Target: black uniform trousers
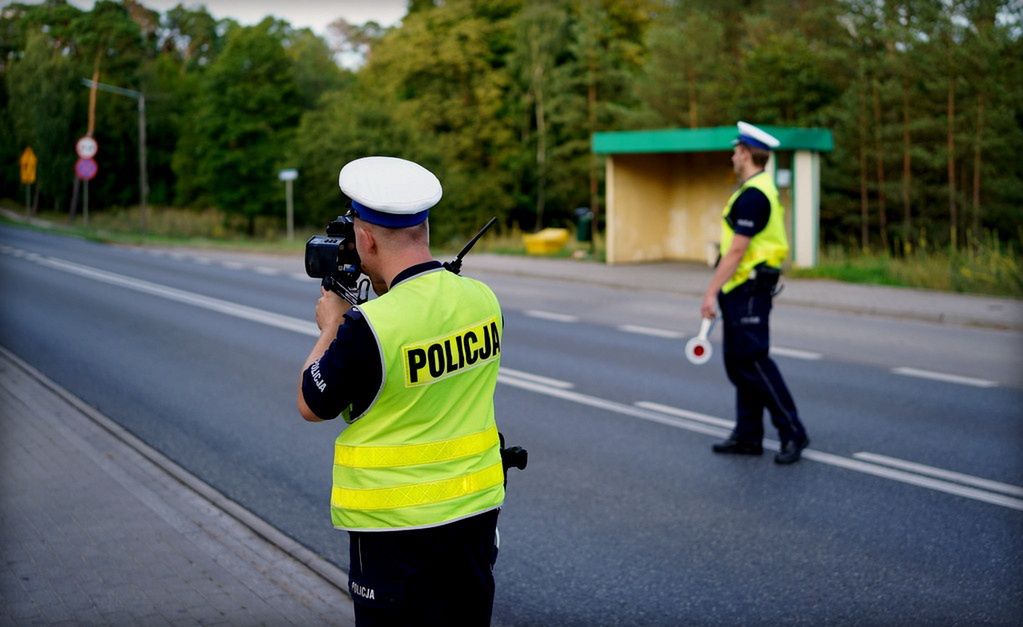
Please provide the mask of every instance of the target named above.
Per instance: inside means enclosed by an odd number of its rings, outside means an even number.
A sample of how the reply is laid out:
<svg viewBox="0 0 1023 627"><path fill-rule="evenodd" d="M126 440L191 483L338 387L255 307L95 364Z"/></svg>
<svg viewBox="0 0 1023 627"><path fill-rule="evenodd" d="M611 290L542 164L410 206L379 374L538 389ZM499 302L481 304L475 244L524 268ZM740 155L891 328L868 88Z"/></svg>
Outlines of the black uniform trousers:
<svg viewBox="0 0 1023 627"><path fill-rule="evenodd" d="M357 626L456 625L485 626L490 624L495 587L492 568L496 559L495 534L499 510L494 510L433 528L401 531L363 532L350 531L350 554L349 587L353 599Z"/></svg>
<svg viewBox="0 0 1023 627"><path fill-rule="evenodd" d="M777 366L769 356L769 317L772 306L774 284L759 285L752 279L726 293L719 293L718 300L723 319L723 349L726 373L736 389L736 425L731 437L742 442L760 443L764 437L763 412L766 407L782 442L805 440L806 432L799 418L795 404Z"/></svg>

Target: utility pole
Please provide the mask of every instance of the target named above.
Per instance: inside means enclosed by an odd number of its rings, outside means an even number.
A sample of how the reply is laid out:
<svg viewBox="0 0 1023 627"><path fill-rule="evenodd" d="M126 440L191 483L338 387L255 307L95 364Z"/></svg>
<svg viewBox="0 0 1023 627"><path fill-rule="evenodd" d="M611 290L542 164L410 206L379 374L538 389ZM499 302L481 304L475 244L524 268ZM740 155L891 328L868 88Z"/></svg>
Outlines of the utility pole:
<svg viewBox="0 0 1023 627"><path fill-rule="evenodd" d="M146 132L145 97L142 92L123 88L83 78L82 82L86 87L95 88L112 93L137 99L138 108L138 146L140 203L142 216L142 231L144 232L148 229L149 213L147 202L148 188L146 170Z"/></svg>

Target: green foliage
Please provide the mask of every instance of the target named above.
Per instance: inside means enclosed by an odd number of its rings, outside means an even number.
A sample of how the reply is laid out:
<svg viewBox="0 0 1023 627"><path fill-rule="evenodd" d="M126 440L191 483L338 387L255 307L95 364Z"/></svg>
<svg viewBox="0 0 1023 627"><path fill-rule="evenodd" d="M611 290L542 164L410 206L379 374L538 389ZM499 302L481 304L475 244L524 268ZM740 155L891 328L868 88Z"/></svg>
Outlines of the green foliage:
<svg viewBox="0 0 1023 627"><path fill-rule="evenodd" d="M893 256L886 253L851 251L835 245L824 250L816 268L791 269L792 276L804 278L826 278L850 282L931 289L969 293L1023 298L1023 266L1016 245L1002 243L993 233L988 232L978 237L969 236L967 245L958 250L919 248L907 256Z"/></svg>
<svg viewBox="0 0 1023 627"><path fill-rule="evenodd" d="M196 182L197 187L223 210L247 216L253 225L255 216L279 211L281 191L276 175L300 115L296 84L280 38L272 32L275 26L269 19L259 25L247 28L237 27L229 32L224 50L209 67L199 86L192 123L186 127L181 149L188 152L174 163L183 166L186 159L194 162L194 171L183 168Z"/></svg>
<svg viewBox="0 0 1023 627"><path fill-rule="evenodd" d="M287 55L292 62L291 72L294 78L297 91L302 108L306 110L314 109L324 93L340 89L351 81L350 73L343 71L334 61L332 52L326 42L307 28L289 33L285 43Z"/></svg>
<svg viewBox="0 0 1023 627"><path fill-rule="evenodd" d="M38 157L37 184L59 210L70 196L71 171L75 160L72 145L68 138L73 136L76 97L80 92L75 86L77 79L75 69L70 60L51 48L49 40L40 33L29 33L23 57L7 71L6 81L9 97L8 110L17 144L20 148L31 146Z"/></svg>
<svg viewBox="0 0 1023 627"><path fill-rule="evenodd" d="M428 155L428 147L417 147L418 131L411 120L393 115L393 108L382 102L379 95L360 85L326 95L321 102L321 108L304 114L298 128L290 157L301 175L296 188L296 221L321 226L331 219L347 210L337 183L338 172L346 162L364 156L378 154L410 157ZM435 163L439 160L435 156L422 161Z"/></svg>
<svg viewBox="0 0 1023 627"><path fill-rule="evenodd" d="M1023 161L1015 157L1023 138L1023 14L1012 0L826 0L822 2L670 0L415 0L400 26L333 22L330 41L272 18L252 28L213 18L204 8L176 7L161 15L136 2L101 0L86 12L60 0L11 5L0 8L0 159L0 196L22 198L14 163L29 142L40 157L40 205L65 209L70 199L74 141L86 132L88 92L79 82L98 68L102 82L146 93L149 197L154 204L213 208L254 228L283 214L282 166L301 170L295 188L297 221L318 227L345 209L335 178L345 161L376 153L415 159L439 175L445 195L432 218L435 244L459 244L493 214L500 218L497 236L570 222L574 208L587 205L601 214L604 164L590 149L592 133L603 130L730 125L736 120L829 128L837 145L822 161L821 231L824 242L869 253L846 272L892 281L885 266L938 247L960 254L943 274L952 290L964 276L1013 276L994 271L1010 242L1019 250L1023 199ZM90 205L99 213L138 203L137 111L134 99L100 92L96 112L100 173L90 186ZM1004 251L990 257L968 234L986 232ZM337 54L365 56L357 71L343 70L334 62Z"/></svg>

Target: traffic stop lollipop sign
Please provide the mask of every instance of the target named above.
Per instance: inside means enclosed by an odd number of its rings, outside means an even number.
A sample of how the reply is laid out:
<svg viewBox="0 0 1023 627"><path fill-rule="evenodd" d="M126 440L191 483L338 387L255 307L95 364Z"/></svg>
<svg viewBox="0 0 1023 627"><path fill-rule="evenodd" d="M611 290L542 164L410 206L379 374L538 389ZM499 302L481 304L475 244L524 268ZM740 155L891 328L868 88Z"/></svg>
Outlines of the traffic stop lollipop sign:
<svg viewBox="0 0 1023 627"><path fill-rule="evenodd" d="M714 323L714 319L704 318L701 323L701 328L698 336L690 339L685 346L685 355L688 361L695 365L702 365L708 362L713 354L712 346L708 338L709 333Z"/></svg>

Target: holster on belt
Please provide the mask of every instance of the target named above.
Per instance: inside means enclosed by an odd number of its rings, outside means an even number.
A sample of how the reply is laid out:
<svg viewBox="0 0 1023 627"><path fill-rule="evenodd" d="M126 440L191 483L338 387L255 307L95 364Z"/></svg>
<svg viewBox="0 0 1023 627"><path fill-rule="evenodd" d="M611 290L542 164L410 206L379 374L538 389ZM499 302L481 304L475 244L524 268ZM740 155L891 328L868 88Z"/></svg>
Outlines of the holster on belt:
<svg viewBox="0 0 1023 627"><path fill-rule="evenodd" d="M749 282L755 290L760 291L773 293L779 282L781 275L781 269L767 265L765 261L754 267L750 274Z"/></svg>

